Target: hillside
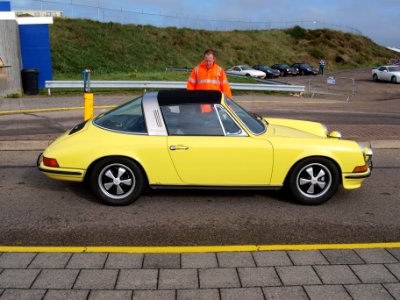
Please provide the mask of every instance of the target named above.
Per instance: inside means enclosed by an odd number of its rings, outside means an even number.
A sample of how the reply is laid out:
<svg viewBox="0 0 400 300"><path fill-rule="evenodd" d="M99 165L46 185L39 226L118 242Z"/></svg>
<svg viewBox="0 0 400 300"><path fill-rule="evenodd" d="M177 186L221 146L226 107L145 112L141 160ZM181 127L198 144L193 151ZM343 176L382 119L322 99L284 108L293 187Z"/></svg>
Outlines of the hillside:
<svg viewBox="0 0 400 300"><path fill-rule="evenodd" d="M170 28L159 28L151 26L133 25L123 25L115 23L101 23L89 20L56 18L50 28L50 32L53 69L56 76L68 76L74 74L80 74L84 68L91 68L96 70L96 74L129 73L155 71L164 71L166 66L190 67L196 65L202 58L203 51L207 48L214 48L218 54L217 60L219 64L226 68L236 64L272 64L280 62L291 63L304 61L316 65L320 58L324 58L330 69L338 69L371 66L387 62L396 53L376 44L366 37L327 29L306 30L298 26L287 30L221 31L212 31Z"/></svg>

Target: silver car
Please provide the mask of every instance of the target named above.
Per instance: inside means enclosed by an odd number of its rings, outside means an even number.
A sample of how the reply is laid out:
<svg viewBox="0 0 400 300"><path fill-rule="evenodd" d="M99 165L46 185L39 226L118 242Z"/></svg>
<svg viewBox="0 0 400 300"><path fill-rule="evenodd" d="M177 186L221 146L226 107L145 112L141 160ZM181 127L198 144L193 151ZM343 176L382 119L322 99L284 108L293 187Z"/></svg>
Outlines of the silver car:
<svg viewBox="0 0 400 300"><path fill-rule="evenodd" d="M372 77L374 81L389 81L393 83L400 83L400 66L392 65L388 65L390 66L381 66L377 68L372 70Z"/></svg>

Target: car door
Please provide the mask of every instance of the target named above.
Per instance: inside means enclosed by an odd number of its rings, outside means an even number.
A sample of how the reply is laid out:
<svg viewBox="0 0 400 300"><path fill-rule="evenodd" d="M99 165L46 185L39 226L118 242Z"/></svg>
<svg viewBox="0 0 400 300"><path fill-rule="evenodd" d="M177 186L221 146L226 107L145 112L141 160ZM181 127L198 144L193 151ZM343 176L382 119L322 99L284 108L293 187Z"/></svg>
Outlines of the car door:
<svg viewBox="0 0 400 300"><path fill-rule="evenodd" d="M242 71L240 67L234 67L233 70L234 70L234 74L241 75L242 73Z"/></svg>
<svg viewBox="0 0 400 300"><path fill-rule="evenodd" d="M266 139L249 136L221 105L214 104L211 111L204 113L196 107L200 104L186 104L168 108L176 112L177 123L167 116L166 124L169 134L167 143L170 156L180 178L185 185L226 186L250 186L269 185L272 170L273 148ZM190 113L187 108L192 109Z"/></svg>
<svg viewBox="0 0 400 300"><path fill-rule="evenodd" d="M381 67L380 69L379 67L380 74L379 79L381 80L385 80L385 81L389 80L389 75L387 67Z"/></svg>

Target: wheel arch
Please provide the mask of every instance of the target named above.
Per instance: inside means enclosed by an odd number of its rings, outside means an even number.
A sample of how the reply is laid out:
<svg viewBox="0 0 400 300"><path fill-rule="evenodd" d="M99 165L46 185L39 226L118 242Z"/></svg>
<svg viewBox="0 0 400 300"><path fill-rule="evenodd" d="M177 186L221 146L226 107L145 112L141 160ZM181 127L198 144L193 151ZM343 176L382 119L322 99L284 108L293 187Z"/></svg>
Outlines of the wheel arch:
<svg viewBox="0 0 400 300"><path fill-rule="evenodd" d="M92 162L87 169L86 174L85 172L84 182L88 182L89 179L90 181L90 177L94 167L98 162L104 159L111 158L124 158L129 160L135 163L141 170L143 174L145 180L145 184L148 185L149 183L148 177L146 172L144 168L140 162L133 158L128 156L122 155L107 155L109 156L104 156L100 157Z"/></svg>
<svg viewBox="0 0 400 300"><path fill-rule="evenodd" d="M308 159L326 159L332 162L336 167L339 173L339 182L342 183L342 170L340 166L337 162L337 161L332 158L332 157L321 155L315 155L313 156L309 156L303 157L294 163L286 174L284 182L284 186L287 186L288 182L289 179L295 167L299 164L303 162Z"/></svg>

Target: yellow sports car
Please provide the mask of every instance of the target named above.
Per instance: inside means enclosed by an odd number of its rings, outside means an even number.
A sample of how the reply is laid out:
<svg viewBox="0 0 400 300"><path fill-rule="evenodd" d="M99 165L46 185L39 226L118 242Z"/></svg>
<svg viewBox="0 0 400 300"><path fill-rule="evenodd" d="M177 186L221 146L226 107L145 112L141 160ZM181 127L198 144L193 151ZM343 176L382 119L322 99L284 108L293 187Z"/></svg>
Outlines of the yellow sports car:
<svg viewBox="0 0 400 300"><path fill-rule="evenodd" d="M262 118L246 111L219 91L198 91L172 90L147 93L95 118L77 125L55 140L38 159L39 170L49 177L54 179L80 182L85 181L89 182L94 192L103 203L111 205L127 205L137 200L146 184L153 188L226 188L279 189L285 186L297 201L304 204L318 204L332 198L341 182L345 189L359 188L364 179L371 175L372 161L372 150L370 146L341 138L340 133L335 131L328 134L326 127L319 123L286 119Z"/></svg>

